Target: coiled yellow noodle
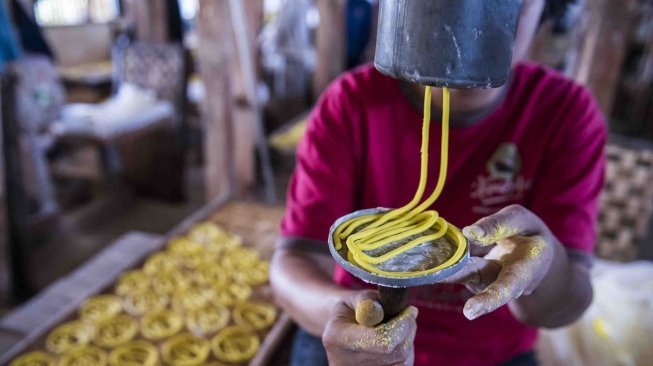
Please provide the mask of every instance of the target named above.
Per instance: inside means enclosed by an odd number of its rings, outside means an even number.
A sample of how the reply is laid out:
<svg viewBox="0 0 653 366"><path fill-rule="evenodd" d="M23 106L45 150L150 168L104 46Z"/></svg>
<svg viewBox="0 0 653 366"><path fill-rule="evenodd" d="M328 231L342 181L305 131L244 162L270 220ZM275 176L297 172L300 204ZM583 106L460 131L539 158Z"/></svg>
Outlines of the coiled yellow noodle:
<svg viewBox="0 0 653 366"><path fill-rule="evenodd" d="M225 285L229 282L229 278L225 270L225 269L215 264L205 264L197 269L194 274L194 279L197 284L207 286Z"/></svg>
<svg viewBox="0 0 653 366"><path fill-rule="evenodd" d="M421 153L421 169L419 185L414 197L407 205L383 214L364 215L350 220L337 227L333 239L336 250L342 249L342 241L345 240L349 254L349 260L372 273L392 277L411 277L429 274L450 266L458 261L464 255L467 243L460 230L447 222L434 210L427 210L439 197L443 189L447 173L448 153L450 91L446 88L443 89L443 102L441 160L439 177L434 191L426 200L422 201L428 174L428 154L432 89L427 86L425 95ZM381 270L375 266L426 242L434 241L446 236L457 245L455 253L450 259L431 269L419 271L395 272ZM378 257L368 255L366 251L378 249L414 236L417 238ZM435 230L433 234L424 234L428 230Z"/></svg>
<svg viewBox="0 0 653 366"><path fill-rule="evenodd" d="M217 303L222 305L231 306L238 302L246 300L251 296L252 290L250 286L246 284L234 282L229 284L225 286L218 286L220 285L214 287L214 294L213 301Z"/></svg>
<svg viewBox="0 0 653 366"><path fill-rule="evenodd" d="M171 336L179 332L182 328L184 323L181 316L171 311L165 310L159 312L146 315L141 321L141 332L145 338L152 340L160 340Z"/></svg>
<svg viewBox="0 0 653 366"><path fill-rule="evenodd" d="M171 271L166 273L161 273L156 277L152 281L152 286L155 291L164 294L171 294L176 291L184 289L190 286L192 280L186 276L183 272L177 271Z"/></svg>
<svg viewBox="0 0 653 366"><path fill-rule="evenodd" d="M233 310L233 316L235 324L252 327L257 330L261 330L271 326L276 317L276 308L270 304L259 302L244 302L236 305Z"/></svg>
<svg viewBox="0 0 653 366"><path fill-rule="evenodd" d="M249 328L240 326L232 326L224 329L217 334L211 341L211 346L213 353L218 360L230 363L237 363L246 361L252 358L256 353L260 345L260 340L256 333Z"/></svg>
<svg viewBox="0 0 653 366"><path fill-rule="evenodd" d="M236 281L243 282L253 286L261 285L268 281L269 273L269 264L262 261L258 261L252 264L249 268L243 268L239 271L234 272L232 276Z"/></svg>
<svg viewBox="0 0 653 366"><path fill-rule="evenodd" d="M109 362L111 366L154 366L158 364L159 359L156 347L145 341L139 341L141 340L129 342L116 348L109 354Z"/></svg>
<svg viewBox="0 0 653 366"><path fill-rule="evenodd" d="M74 348L64 353L59 360L58 366L105 366L107 363L107 355L105 351L98 347L94 346L83 346L81 347Z"/></svg>
<svg viewBox="0 0 653 366"><path fill-rule="evenodd" d="M82 306L79 311L80 317L84 320L94 322L101 322L114 316L122 311L122 306L119 297L112 295L101 295L87 300Z"/></svg>
<svg viewBox="0 0 653 366"><path fill-rule="evenodd" d="M192 310L198 309L208 305L213 297L213 293L210 289L196 286L193 286L187 289L178 291L174 294L172 301L172 306L174 310L183 313Z"/></svg>
<svg viewBox="0 0 653 366"><path fill-rule="evenodd" d="M191 311L187 314L186 321L187 327L192 333L203 336L212 334L222 329L229 323L230 317L230 313L228 308L222 305L217 304L213 304L202 308Z"/></svg>
<svg viewBox="0 0 653 366"><path fill-rule="evenodd" d="M126 295L123 304L126 312L133 316L141 316L147 313L151 313L161 311L167 307L169 300L168 295L156 292L150 289L144 289L135 291Z"/></svg>
<svg viewBox="0 0 653 366"><path fill-rule="evenodd" d="M93 337L94 331L93 326L78 320L65 323L57 327L50 333L46 339L45 344L47 350L53 353L59 354L76 347L85 345L89 343Z"/></svg>
<svg viewBox="0 0 653 366"><path fill-rule="evenodd" d="M120 295L124 295L128 293L132 292L136 290L148 288L151 283L151 278L147 274L140 270L133 270L122 275L120 278L115 290L116 294Z"/></svg>
<svg viewBox="0 0 653 366"><path fill-rule="evenodd" d="M10 366L55 366L55 361L51 356L44 352L38 351L27 353L20 356L13 360L10 364Z"/></svg>
<svg viewBox="0 0 653 366"><path fill-rule="evenodd" d="M101 347L112 348L125 343L133 339L138 332L138 323L131 317L125 314L121 314L103 322L97 326L96 334L94 339L94 343Z"/></svg>
<svg viewBox="0 0 653 366"><path fill-rule="evenodd" d="M152 275L156 275L158 273L171 271L176 269L181 266L179 259L175 256L168 252L160 252L155 254L154 254L147 259L143 267L143 271L148 274Z"/></svg>
<svg viewBox="0 0 653 366"><path fill-rule="evenodd" d="M180 366L194 366L202 364L208 357L210 352L210 343L206 340L189 333L184 333L175 336L167 340L162 346L162 357L164 362L169 365Z"/></svg>

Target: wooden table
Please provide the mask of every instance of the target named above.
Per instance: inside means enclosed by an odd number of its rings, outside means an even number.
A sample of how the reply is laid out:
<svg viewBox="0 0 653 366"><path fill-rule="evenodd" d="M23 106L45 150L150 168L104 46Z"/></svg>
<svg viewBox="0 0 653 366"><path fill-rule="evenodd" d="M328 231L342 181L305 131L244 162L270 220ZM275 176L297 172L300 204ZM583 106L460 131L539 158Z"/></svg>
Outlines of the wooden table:
<svg viewBox="0 0 653 366"><path fill-rule="evenodd" d="M161 250L169 239L183 234L196 223L209 219L217 223L230 232L242 236L245 243L257 250L263 259L271 258L278 231L277 227L283 213L283 208L250 202L235 201L231 202L216 201L209 204L182 222L164 237L138 233L132 233L124 236L70 275L58 281L21 307L13 311L0 320L0 337L16 339L14 346L0 356L0 364L6 364L12 359L29 348L56 325L69 318L86 299L105 290L115 282L122 273L141 264L145 258L155 251ZM286 340L293 325L288 316L282 313L262 344L258 354L249 364L254 365L278 364L275 354L280 344Z"/></svg>

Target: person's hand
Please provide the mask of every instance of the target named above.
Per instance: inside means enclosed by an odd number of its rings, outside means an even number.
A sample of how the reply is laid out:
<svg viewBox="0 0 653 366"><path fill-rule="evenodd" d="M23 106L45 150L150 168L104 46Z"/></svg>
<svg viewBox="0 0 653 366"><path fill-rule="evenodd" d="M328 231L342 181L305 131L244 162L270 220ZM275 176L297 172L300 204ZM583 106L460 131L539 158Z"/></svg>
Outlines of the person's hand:
<svg viewBox="0 0 653 366"><path fill-rule="evenodd" d="M556 246L561 245L545 224L532 212L522 206L512 205L463 229L463 234L468 238L474 249L484 253L482 257L473 256L462 270L445 281L449 283L463 283L476 295L466 301L463 312L468 319L473 320L534 291L542 281L551 266Z"/></svg>
<svg viewBox="0 0 653 366"><path fill-rule="evenodd" d="M368 300L376 301L378 297L376 291L369 291L357 292L350 296L344 298L334 307L322 337L330 366L352 365L361 366L412 365L414 360L414 348L413 344L415 336L417 311L415 307L409 306L397 316L385 323L372 327L368 327L357 324L355 310L361 302Z"/></svg>

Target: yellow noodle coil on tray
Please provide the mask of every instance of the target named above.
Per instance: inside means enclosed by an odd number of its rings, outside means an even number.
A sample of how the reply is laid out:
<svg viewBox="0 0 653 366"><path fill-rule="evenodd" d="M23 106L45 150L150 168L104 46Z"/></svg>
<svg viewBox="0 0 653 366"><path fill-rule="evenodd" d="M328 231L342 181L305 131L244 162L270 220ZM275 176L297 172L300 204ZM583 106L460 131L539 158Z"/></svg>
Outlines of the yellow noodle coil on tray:
<svg viewBox="0 0 653 366"><path fill-rule="evenodd" d="M89 324L79 320L75 321L71 321L58 326L48 335L45 342L45 346L47 350L53 353L59 354L76 347L87 345L92 340L94 333L93 327Z"/></svg>
<svg viewBox="0 0 653 366"><path fill-rule="evenodd" d="M236 281L243 282L253 286L261 285L267 282L269 278L269 264L264 261L259 261L247 268L241 268L240 270L233 273L232 276Z"/></svg>
<svg viewBox="0 0 653 366"><path fill-rule="evenodd" d="M125 314L121 314L98 324L94 340L94 343L102 347L111 348L121 345L133 339L137 334L139 329L137 321Z"/></svg>
<svg viewBox="0 0 653 366"><path fill-rule="evenodd" d="M216 265L218 262L218 255L212 252L203 249L202 251L182 253L178 254L180 261L186 268L191 269L196 269L208 265Z"/></svg>
<svg viewBox="0 0 653 366"><path fill-rule="evenodd" d="M252 290L250 286L246 284L234 282L229 284L225 286L214 286L214 302L222 305L231 306L241 301L247 300L251 296Z"/></svg>
<svg viewBox="0 0 653 366"><path fill-rule="evenodd" d="M259 257L258 252L254 249L244 247L240 247L228 253L228 255L233 261L236 267L248 267L259 262Z"/></svg>
<svg viewBox="0 0 653 366"><path fill-rule="evenodd" d="M152 255L147 259L143 267L143 271L148 274L153 275L164 272L168 272L176 269L181 266L180 260L173 254L168 252L160 252Z"/></svg>
<svg viewBox="0 0 653 366"><path fill-rule="evenodd" d="M232 315L235 323L239 325L252 327L253 329L260 330L265 329L272 325L277 315L277 311L275 307L269 303L259 302L242 302L235 305Z"/></svg>
<svg viewBox="0 0 653 366"><path fill-rule="evenodd" d="M115 290L116 294L120 295L124 295L131 292L138 290L145 289L149 287L151 283L151 277L143 271L139 270L133 270L122 275L119 280Z"/></svg>
<svg viewBox="0 0 653 366"><path fill-rule="evenodd" d="M230 326L219 332L211 341L211 348L215 357L219 360L224 362L233 363L243 362L251 359L256 353L260 346L260 340L257 334L250 328L239 326Z"/></svg>
<svg viewBox="0 0 653 366"><path fill-rule="evenodd" d="M141 332L144 337L151 340L160 340L171 336L178 333L183 327L184 323L182 317L176 313L168 310L164 310L159 312L145 315L141 321Z"/></svg>
<svg viewBox="0 0 653 366"><path fill-rule="evenodd" d="M61 357L58 363L58 366L103 366L107 365L107 353L99 347L93 346L81 346L65 352Z"/></svg>
<svg viewBox="0 0 653 366"><path fill-rule="evenodd" d="M210 353L210 342L204 339L189 333L183 333L172 337L166 341L161 347L162 358L165 363L169 365L180 366L192 366L201 365L208 357Z"/></svg>
<svg viewBox="0 0 653 366"><path fill-rule="evenodd" d="M182 272L178 271L172 271L170 272L162 273L155 277L152 282L152 286L155 291L161 293L167 294L171 294L176 291L184 289L190 286L192 280Z"/></svg>
<svg viewBox="0 0 653 366"><path fill-rule="evenodd" d="M186 237L178 237L170 240L167 246L168 251L175 254L188 253L196 252L200 252L204 250L204 246L197 242Z"/></svg>
<svg viewBox="0 0 653 366"><path fill-rule="evenodd" d="M129 342L118 347L111 351L109 355L109 364L112 366L154 366L158 365L159 359L157 348L149 342L138 340Z"/></svg>
<svg viewBox="0 0 653 366"><path fill-rule="evenodd" d="M93 322L101 322L111 318L122 311L122 305L119 297L114 295L100 295L102 296L97 296L86 301L81 307L79 311L79 314L82 319Z"/></svg>
<svg viewBox="0 0 653 366"><path fill-rule="evenodd" d="M146 289L133 292L126 295L123 304L126 312L133 316L141 316L147 313L157 312L166 308L169 301L168 295L156 292L150 289Z"/></svg>
<svg viewBox="0 0 653 366"><path fill-rule="evenodd" d="M215 224L210 222L204 222L196 225L188 232L188 236L190 239L203 244L207 244L219 242L223 240L227 239L231 236L225 232L222 228Z"/></svg>
<svg viewBox="0 0 653 366"><path fill-rule="evenodd" d="M53 357L46 353L41 351L34 351L22 355L14 359L10 364L10 366L55 366L55 361Z"/></svg>
<svg viewBox="0 0 653 366"><path fill-rule="evenodd" d="M229 281L229 277L225 270L219 266L215 264L205 264L196 269L193 275L193 279L197 284L207 286L221 286L227 285Z"/></svg>
<svg viewBox="0 0 653 366"><path fill-rule="evenodd" d="M222 305L213 304L208 306L198 309L189 312L186 317L186 323L188 330L195 334L202 336L206 336L214 333L226 327L230 319L230 313L228 308Z"/></svg>
<svg viewBox="0 0 653 366"><path fill-rule="evenodd" d="M213 293L210 288L196 286L192 286L188 288L178 291L173 295L172 302L172 307L175 311L182 312L186 312L190 310L198 309L208 305L213 297Z"/></svg>

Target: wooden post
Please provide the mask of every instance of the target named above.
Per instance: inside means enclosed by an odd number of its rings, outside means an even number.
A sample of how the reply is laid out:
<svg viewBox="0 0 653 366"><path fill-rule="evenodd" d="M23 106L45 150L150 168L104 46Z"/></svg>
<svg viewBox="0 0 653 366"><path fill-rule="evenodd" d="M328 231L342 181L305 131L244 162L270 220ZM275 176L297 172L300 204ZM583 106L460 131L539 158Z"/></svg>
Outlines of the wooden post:
<svg viewBox="0 0 653 366"><path fill-rule="evenodd" d="M313 90L315 99L322 93L329 83L342 73L345 69L346 64L345 11L345 1L341 0L316 0L320 18L319 24L316 33L316 41L317 63L313 81Z"/></svg>
<svg viewBox="0 0 653 366"><path fill-rule="evenodd" d="M136 33L136 38L141 41L164 42L168 40L168 27L166 1L162 0L124 0L125 15L134 22Z"/></svg>
<svg viewBox="0 0 653 366"><path fill-rule="evenodd" d="M235 147L234 155L235 161L235 167L236 193L244 195L254 182L255 176L255 136L256 110L247 103L244 76L243 63L239 61L238 51L231 53L233 64L235 68L232 81L234 100L237 102L233 112L234 126L234 139L239 142ZM263 23L263 0L242 0L246 18L250 50L257 68L256 80L258 80L259 50L257 38ZM232 49L236 49L235 44Z"/></svg>
<svg viewBox="0 0 653 366"><path fill-rule="evenodd" d="M609 117L612 111L616 86L620 77L626 50L626 38L629 32L632 16L633 4L631 0L626 1L610 0L585 1L587 7L585 16L589 22L581 49L582 49L575 74L576 80L587 85L594 93L605 115Z"/></svg>
<svg viewBox="0 0 653 366"><path fill-rule="evenodd" d="M7 88L13 88L13 81L6 75L0 75L0 152L2 152L2 158L0 158L0 305L5 306L9 305L12 299L11 292L11 275L13 266L10 260L10 250L7 198L4 144L3 142L4 138L3 131L5 128L3 119L10 114L6 112L5 100L3 98L8 91Z"/></svg>
<svg viewBox="0 0 653 366"><path fill-rule="evenodd" d="M233 51L233 37L229 11L228 0L200 0L199 23L199 44L198 53L200 65L200 75L205 85L206 97L202 107L202 111L205 127L204 145L205 153L205 187L207 199L221 198L230 196L234 193L233 134L231 117L232 97L230 82L231 66L230 55Z"/></svg>

